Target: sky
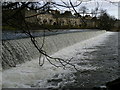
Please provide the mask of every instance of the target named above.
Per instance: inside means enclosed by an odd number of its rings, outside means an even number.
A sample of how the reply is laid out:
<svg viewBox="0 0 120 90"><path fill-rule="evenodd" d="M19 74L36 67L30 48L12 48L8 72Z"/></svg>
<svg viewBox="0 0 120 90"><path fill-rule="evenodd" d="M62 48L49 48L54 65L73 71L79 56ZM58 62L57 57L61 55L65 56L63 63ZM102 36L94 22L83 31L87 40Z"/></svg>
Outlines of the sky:
<svg viewBox="0 0 120 90"><path fill-rule="evenodd" d="M119 2L120 0L103 0L106 1L110 1L115 2ZM90 0L70 0L73 1L86 1L84 2L88 1L92 1ZM55 1L61 1L59 0L52 0ZM70 1L68 0L62 0L65 1ZM102 0L97 0L100 1L104 1ZM48 1L50 0L46 0Z"/></svg>
<svg viewBox="0 0 120 90"><path fill-rule="evenodd" d="M113 17L118 18L118 2L120 1L120 0L82 0L84 1L88 1L86 2L82 2L82 4L78 7L76 9L77 11L80 7L85 6L89 9L89 13L93 8L94 10L96 6L97 8L97 1L99 4L99 9L102 9L107 11L107 13L111 16L115 16ZM60 8L62 11L63 12L66 10L70 10L68 8L64 8L60 7ZM61 0L54 0L52 1L56 1L60 4L64 4L63 3L59 1ZM73 3L78 0L72 0L70 1L73 1ZM63 0L63 1L67 1L66 2L70 0ZM114 2L115 2L115 3L111 3ZM79 0L78 1L79 4ZM117 2L117 3L116 3L116 2Z"/></svg>
<svg viewBox="0 0 120 90"><path fill-rule="evenodd" d="M111 16L115 16L113 17L118 18L118 3L111 3L114 2L119 2L120 4L120 0L82 0L82 1L85 1L83 2L82 3L79 7L76 8L77 11L80 7L85 6L89 9L89 13L93 8L94 10L96 6L97 8L97 2L99 2L99 9L103 9L107 11L109 15L110 13ZM18 2L23 1L34 1L32 2L39 1L43 1L41 0L4 0L7 1L20 1ZM58 7L61 11L62 12L64 12L66 10L70 10L68 8ZM78 3L80 2L81 0L71 0L73 3L73 4ZM52 0L53 1L57 2L55 3L64 4L60 1L62 0ZM70 1L68 0L63 0L62 1L66 2ZM45 1L52 1L50 0L42 0ZM120 9L120 6L119 7Z"/></svg>
<svg viewBox="0 0 120 90"><path fill-rule="evenodd" d="M97 5L97 1L99 2L99 9L102 9L106 10L108 14L115 17L116 18L118 18L118 3L112 3L107 1L109 0L104 1L106 0L98 0L100 1L97 0L92 0L92 1L85 3L81 4L84 6L85 6L90 9L94 9ZM116 2L115 1L115 0L111 0L112 1ZM119 0L116 0L117 1ZM95 1L95 2L94 3L94 1Z"/></svg>

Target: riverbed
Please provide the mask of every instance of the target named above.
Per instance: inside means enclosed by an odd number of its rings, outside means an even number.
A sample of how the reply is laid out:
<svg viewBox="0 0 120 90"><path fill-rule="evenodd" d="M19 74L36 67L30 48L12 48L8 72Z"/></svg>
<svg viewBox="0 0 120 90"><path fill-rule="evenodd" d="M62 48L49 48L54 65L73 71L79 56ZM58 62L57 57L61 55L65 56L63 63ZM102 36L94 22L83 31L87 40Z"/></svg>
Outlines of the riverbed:
<svg viewBox="0 0 120 90"><path fill-rule="evenodd" d="M2 82L3 88L58 88L91 88L95 87L104 86L106 82L108 82L114 80L119 77L120 73L118 70L119 69L118 50L118 33L116 32L107 32L98 36L82 41L76 44L63 49L59 51L52 55L54 57L59 57L64 59L68 59L72 58L71 63L74 64L79 71L76 71L72 66L68 65L65 69L63 68L57 68L53 66L46 60L45 64L41 67L38 63L38 59L30 61L27 61L27 62L23 64L17 65L17 67L13 68L3 71L2 79L4 80ZM57 61L52 63L56 63L57 65Z"/></svg>

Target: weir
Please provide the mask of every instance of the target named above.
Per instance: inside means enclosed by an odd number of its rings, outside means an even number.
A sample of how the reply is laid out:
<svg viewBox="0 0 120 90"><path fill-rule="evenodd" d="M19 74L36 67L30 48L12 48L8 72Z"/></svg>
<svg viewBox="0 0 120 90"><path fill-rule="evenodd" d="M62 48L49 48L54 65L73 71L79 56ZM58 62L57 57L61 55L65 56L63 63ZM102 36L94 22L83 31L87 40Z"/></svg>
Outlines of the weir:
<svg viewBox="0 0 120 90"><path fill-rule="evenodd" d="M15 67L17 64L26 63L24 62L28 61L38 58L40 54L34 46L31 41L30 38L22 38L24 39L8 40L3 40L2 43L2 65L3 69L7 69L11 67ZM105 33L105 30L100 30L102 31L95 30L97 31L93 30L95 31L78 32L70 33L60 34L48 36L45 37L45 43L43 48L47 53L48 54L50 55L58 51L59 51L59 50L72 45L84 40L97 36L103 33ZM36 37L36 39L38 42L39 46L41 46L43 42L43 37Z"/></svg>

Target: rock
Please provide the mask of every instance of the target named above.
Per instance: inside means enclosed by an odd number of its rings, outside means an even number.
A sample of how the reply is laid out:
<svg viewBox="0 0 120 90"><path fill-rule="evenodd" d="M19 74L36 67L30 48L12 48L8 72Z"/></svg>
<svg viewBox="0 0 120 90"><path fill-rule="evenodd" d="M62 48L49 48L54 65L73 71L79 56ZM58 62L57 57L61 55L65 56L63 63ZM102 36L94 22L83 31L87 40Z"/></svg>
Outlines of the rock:
<svg viewBox="0 0 120 90"><path fill-rule="evenodd" d="M109 90L120 90L120 76L119 78L113 81L107 83L106 85L108 89Z"/></svg>
<svg viewBox="0 0 120 90"><path fill-rule="evenodd" d="M47 80L47 82L61 82L62 80L62 78L55 78Z"/></svg>

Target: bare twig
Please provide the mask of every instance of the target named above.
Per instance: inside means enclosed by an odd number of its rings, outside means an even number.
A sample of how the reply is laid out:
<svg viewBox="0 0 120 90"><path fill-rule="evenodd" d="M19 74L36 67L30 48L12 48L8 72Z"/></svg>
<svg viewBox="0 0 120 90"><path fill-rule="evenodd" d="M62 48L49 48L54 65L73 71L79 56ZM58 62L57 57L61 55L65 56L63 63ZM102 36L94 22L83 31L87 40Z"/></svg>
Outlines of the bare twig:
<svg viewBox="0 0 120 90"><path fill-rule="evenodd" d="M71 1L72 0L69 0L70 4L77 15L79 17L80 17L80 18L85 25L86 25L86 22L82 19L84 18L81 18L77 11L76 10ZM80 5L82 2L81 0Z"/></svg>
<svg viewBox="0 0 120 90"><path fill-rule="evenodd" d="M65 60L61 58L56 58L49 55L48 55L46 51L44 50L43 49L45 42L45 29L49 30L47 31L53 31L51 30L50 29L46 27L44 30L43 35L43 40L42 38L43 41L41 46L40 47L35 37L31 34L29 26L25 20L23 15L22 14L21 10L25 8L26 6L27 8L30 3L25 3L27 4L23 3L22 7L19 9L13 14L12 13L12 17L11 15L10 17L6 19L7 24L12 26L16 26L18 25L8 23L7 21L11 20L9 19L17 20L17 18L13 18L13 15L14 17L17 13L21 13L20 14L22 18L21 28L20 26L21 30L22 29L24 33L30 37L32 43L37 50L40 54L39 59L39 65L42 66L43 66L46 59L49 63L58 68L59 67L63 67L65 69L66 66L68 65L72 66L75 70L79 71L74 64L71 63L71 60L73 60L73 58ZM73 8L77 6L78 5L75 6L73 6L73 5L70 1L71 6L65 6L70 8L72 6ZM58 5L56 3L50 2L53 4ZM47 2L43 7L40 8L44 8L44 6L48 4ZM43 59L41 58L43 55ZM61 5L61 6L65 7L62 5ZM79 5L81 4L77 4ZM30 16L29 18L31 18ZM56 62L58 63L55 63Z"/></svg>

